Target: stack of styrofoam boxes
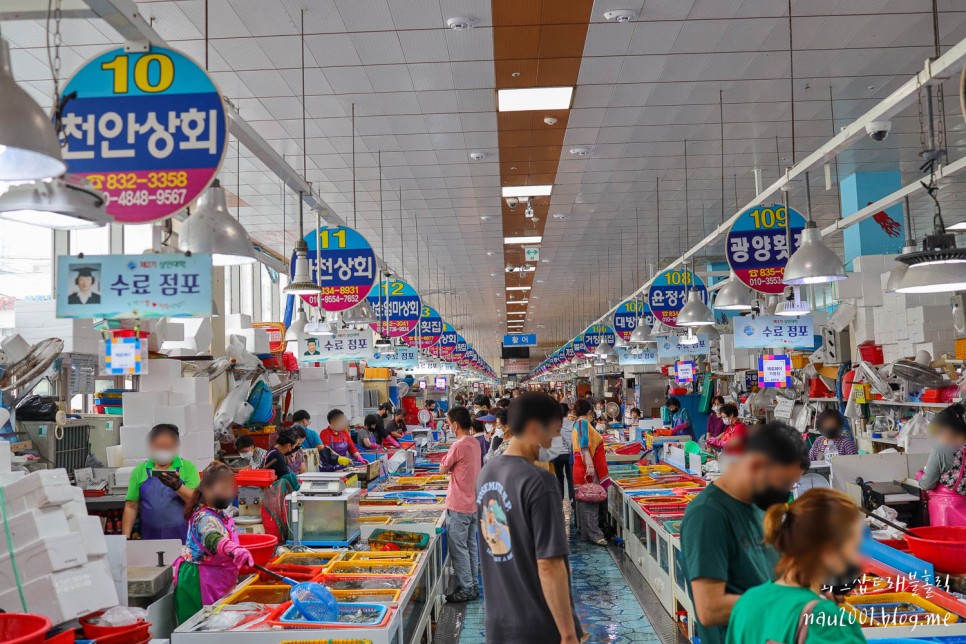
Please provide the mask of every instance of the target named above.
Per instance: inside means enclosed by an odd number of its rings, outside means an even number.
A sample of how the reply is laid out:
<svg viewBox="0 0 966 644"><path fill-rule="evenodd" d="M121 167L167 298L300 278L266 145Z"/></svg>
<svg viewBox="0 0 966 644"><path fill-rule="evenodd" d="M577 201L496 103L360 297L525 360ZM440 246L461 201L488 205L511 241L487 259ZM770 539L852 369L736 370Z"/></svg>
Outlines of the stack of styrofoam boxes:
<svg viewBox="0 0 966 644"><path fill-rule="evenodd" d="M140 392L122 394L124 410L120 437L125 466L130 466L148 457L146 435L150 428L159 423L171 423L178 427L181 438L181 456L192 462L199 470L207 466L214 458L213 409L210 400L209 382L207 378L181 377L181 364L178 360L151 360L148 373L140 378Z"/></svg>
<svg viewBox="0 0 966 644"><path fill-rule="evenodd" d="M362 424L364 420L363 382L359 380L346 381L346 388L348 404L346 412L352 423L358 424Z"/></svg>
<svg viewBox="0 0 966 644"><path fill-rule="evenodd" d="M177 318L168 321L164 330L165 339L162 343L162 351L168 356L194 356L208 353L213 337L211 322L210 318Z"/></svg>
<svg viewBox="0 0 966 644"><path fill-rule="evenodd" d="M301 366L300 371L300 380L296 382L293 388L294 408L308 411L316 427L324 427L326 416L331 409L339 408L352 419L345 370L345 362L326 362L323 367L311 367Z"/></svg>
<svg viewBox="0 0 966 644"><path fill-rule="evenodd" d="M14 325L20 335L32 345L49 338L61 338L64 342L64 351L97 355L101 335L93 328L93 319L69 319L56 317L56 302L52 300L16 300L14 312Z"/></svg>
<svg viewBox="0 0 966 644"><path fill-rule="evenodd" d="M721 334L720 344L721 366L721 370L725 372L733 372L738 370L751 369L757 369L756 356L756 351L749 349L735 348L734 343L734 334L731 333L727 334Z"/></svg>
<svg viewBox="0 0 966 644"><path fill-rule="evenodd" d="M225 325L226 341L230 340L231 336L237 336L244 339L245 348L250 352L257 355L269 353L269 345L268 334L264 329L258 328L252 328L252 323L251 316L244 314L230 314L226 316Z"/></svg>
<svg viewBox="0 0 966 644"><path fill-rule="evenodd" d="M21 592L28 612L45 615L57 624L117 605L118 600L110 568L106 559L107 549L99 517L88 516L82 490L71 486L65 470L43 470L8 481L0 490L4 496L6 512L4 519L12 543L13 558L6 539L0 553L0 609L9 612L23 612Z"/></svg>

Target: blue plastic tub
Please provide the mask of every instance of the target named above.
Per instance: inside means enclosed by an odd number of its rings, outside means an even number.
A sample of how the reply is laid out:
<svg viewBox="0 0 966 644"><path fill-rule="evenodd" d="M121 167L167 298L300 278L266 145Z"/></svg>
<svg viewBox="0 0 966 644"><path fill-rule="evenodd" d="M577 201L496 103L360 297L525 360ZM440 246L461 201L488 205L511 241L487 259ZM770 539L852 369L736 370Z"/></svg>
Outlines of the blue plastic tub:
<svg viewBox="0 0 966 644"><path fill-rule="evenodd" d="M386 605L370 603L340 603L338 605L340 615L357 613L361 611L365 617L365 621L337 622L333 623L321 622L310 622L304 619L294 606L290 606L277 621L288 624L311 624L315 626L348 627L371 626L377 626L381 624L389 610Z"/></svg>

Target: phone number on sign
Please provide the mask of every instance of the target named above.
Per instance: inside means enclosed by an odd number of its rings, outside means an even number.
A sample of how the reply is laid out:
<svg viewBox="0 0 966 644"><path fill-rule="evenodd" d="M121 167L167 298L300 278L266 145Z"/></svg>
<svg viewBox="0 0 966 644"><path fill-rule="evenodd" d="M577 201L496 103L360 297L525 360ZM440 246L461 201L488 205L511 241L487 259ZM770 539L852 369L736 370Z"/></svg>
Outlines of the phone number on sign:
<svg viewBox="0 0 966 644"><path fill-rule="evenodd" d="M187 193L187 189L160 189L153 191L146 190L123 190L118 193L113 195L109 192L104 192L105 199L113 203L117 203L123 206L146 205L153 203L160 205L175 205L184 203Z"/></svg>
<svg viewBox="0 0 966 644"><path fill-rule="evenodd" d="M753 287L766 286L775 286L783 283L784 266L771 268L751 269L747 271L747 283Z"/></svg>

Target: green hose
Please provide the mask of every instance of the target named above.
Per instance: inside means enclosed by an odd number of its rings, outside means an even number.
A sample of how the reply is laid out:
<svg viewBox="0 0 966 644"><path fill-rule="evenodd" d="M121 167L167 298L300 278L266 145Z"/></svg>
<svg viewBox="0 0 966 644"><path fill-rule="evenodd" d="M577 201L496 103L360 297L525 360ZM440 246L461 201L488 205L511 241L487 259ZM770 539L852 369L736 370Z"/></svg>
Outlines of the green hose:
<svg viewBox="0 0 966 644"><path fill-rule="evenodd" d="M14 554L14 548L7 515L5 496L2 488L0 488L0 517L3 521L5 534L7 545L10 555L10 561L24 613L28 612L27 604Z"/></svg>

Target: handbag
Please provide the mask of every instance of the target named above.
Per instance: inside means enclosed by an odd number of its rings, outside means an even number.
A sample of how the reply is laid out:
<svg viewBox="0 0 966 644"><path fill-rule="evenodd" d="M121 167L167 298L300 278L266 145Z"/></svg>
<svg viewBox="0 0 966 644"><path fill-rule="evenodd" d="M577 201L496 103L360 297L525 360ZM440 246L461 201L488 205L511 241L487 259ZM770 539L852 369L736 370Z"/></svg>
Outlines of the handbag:
<svg viewBox="0 0 966 644"><path fill-rule="evenodd" d="M793 642L787 644L806 644L809 624L811 620L810 618L820 600L816 599L807 603L803 608L800 614ZM766 644L782 644L772 640L766 640Z"/></svg>
<svg viewBox="0 0 966 644"><path fill-rule="evenodd" d="M607 496L606 490L599 483L594 482L583 484L577 487L575 492L576 500L585 503L600 503L606 500Z"/></svg>
<svg viewBox="0 0 966 644"><path fill-rule="evenodd" d="M966 526L966 496L958 492L966 467L966 449L963 449L960 464L960 471L956 482L952 488L940 483L932 490L927 493L929 521L931 526Z"/></svg>

